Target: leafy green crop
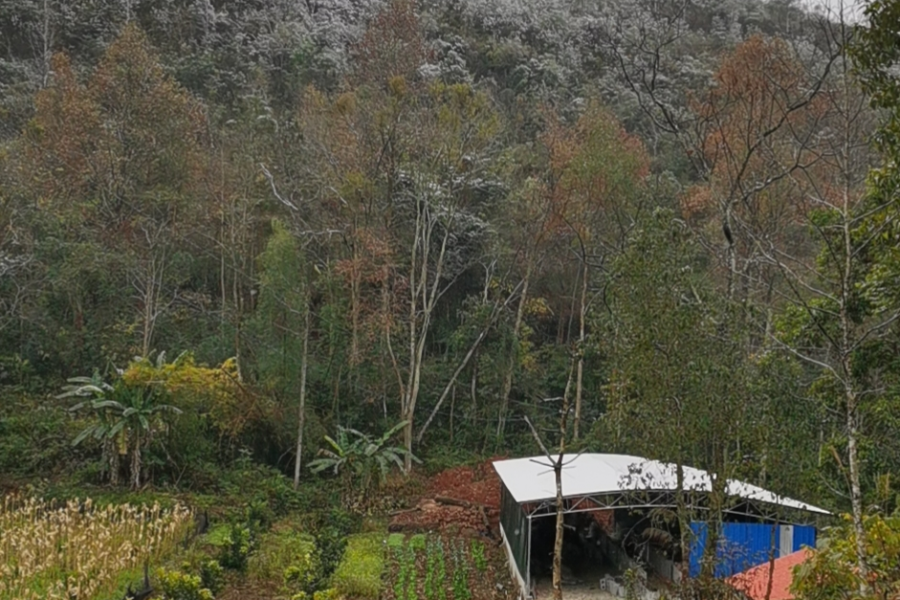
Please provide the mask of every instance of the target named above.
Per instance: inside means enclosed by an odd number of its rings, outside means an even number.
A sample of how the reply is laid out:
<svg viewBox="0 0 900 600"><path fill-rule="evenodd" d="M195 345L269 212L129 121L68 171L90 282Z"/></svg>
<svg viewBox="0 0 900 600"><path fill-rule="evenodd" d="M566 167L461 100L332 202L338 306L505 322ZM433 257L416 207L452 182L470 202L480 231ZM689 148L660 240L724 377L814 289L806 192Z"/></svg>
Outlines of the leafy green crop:
<svg viewBox="0 0 900 600"><path fill-rule="evenodd" d="M384 553L384 538L380 532L370 534L358 534L349 537L343 559L332 576L332 586L340 596L368 600L377 600L381 594L382 584L382 577L385 566Z"/></svg>
<svg viewBox="0 0 900 600"><path fill-rule="evenodd" d="M482 542L473 540L471 544L471 551L472 559L477 569L480 573L484 573L487 568L487 561L485 555L485 548Z"/></svg>
<svg viewBox="0 0 900 600"><path fill-rule="evenodd" d="M462 544L458 545L454 544L452 547L453 569L452 583L454 600L471 600L471 591L468 585L468 565L466 558L465 546Z"/></svg>

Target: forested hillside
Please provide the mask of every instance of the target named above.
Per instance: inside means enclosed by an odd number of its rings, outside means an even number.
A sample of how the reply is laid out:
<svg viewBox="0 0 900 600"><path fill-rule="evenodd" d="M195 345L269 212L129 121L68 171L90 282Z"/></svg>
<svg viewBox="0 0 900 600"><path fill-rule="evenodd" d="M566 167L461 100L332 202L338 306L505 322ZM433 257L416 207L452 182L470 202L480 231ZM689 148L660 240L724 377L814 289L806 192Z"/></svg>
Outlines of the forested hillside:
<svg viewBox="0 0 900 600"><path fill-rule="evenodd" d="M124 486L209 492L235 469L270 468L302 485L329 486L333 469L344 487L360 485L337 458L359 438L392 445L383 461L444 467L477 457L539 454L532 430L553 448L560 442L560 415L568 448L633 454L707 469L722 479L737 477L854 517L858 571L865 575L864 516L898 509L895 476L900 468L900 298L898 178L900 84L896 78L896 2L873 1L865 28L788 0L451 0L0 0L0 485ZM322 455L328 434L338 454Z"/></svg>

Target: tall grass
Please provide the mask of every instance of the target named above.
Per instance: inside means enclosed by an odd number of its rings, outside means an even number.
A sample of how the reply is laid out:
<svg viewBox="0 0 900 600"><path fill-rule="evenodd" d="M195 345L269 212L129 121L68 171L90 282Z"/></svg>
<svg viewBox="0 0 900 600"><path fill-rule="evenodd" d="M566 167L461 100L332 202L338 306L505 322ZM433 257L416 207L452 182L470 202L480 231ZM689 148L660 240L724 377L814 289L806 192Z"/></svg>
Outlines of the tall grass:
<svg viewBox="0 0 900 600"><path fill-rule="evenodd" d="M4 498L0 510L0 600L87 600L97 596L111 594L119 584L121 573L134 570L148 561L152 564L174 550L192 527L190 510L180 505L165 511L157 503L152 506L110 505L100 508L94 507L90 499L57 505L36 499L12 496Z"/></svg>

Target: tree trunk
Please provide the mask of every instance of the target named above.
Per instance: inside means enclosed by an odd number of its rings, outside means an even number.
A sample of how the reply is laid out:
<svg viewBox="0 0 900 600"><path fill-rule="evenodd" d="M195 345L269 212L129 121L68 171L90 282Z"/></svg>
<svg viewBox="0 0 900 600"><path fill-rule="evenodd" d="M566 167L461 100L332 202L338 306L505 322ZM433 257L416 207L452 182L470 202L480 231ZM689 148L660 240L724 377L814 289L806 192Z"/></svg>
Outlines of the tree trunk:
<svg viewBox="0 0 900 600"><path fill-rule="evenodd" d="M140 435L135 435L134 446L132 450L131 465L131 488L136 491L140 488L141 482L141 470L142 466L141 445L142 441Z"/></svg>
<svg viewBox="0 0 900 600"><path fill-rule="evenodd" d="M361 276L359 263L361 259L359 255L358 246L358 240L354 239L352 247L351 290L351 318L350 365L356 365L360 362L359 349L359 320L361 309L361 284L360 280Z"/></svg>
<svg viewBox="0 0 900 600"><path fill-rule="evenodd" d="M235 364L236 364L238 381L242 381L241 374L241 365L242 361L241 350L241 328L243 308L243 304L238 271L234 269L232 280L232 296L234 308L234 320L233 324L234 332ZM233 225L232 228L232 247L236 247L237 242ZM233 258L233 265L237 262L236 258Z"/></svg>
<svg viewBox="0 0 900 600"><path fill-rule="evenodd" d="M676 509L679 526L681 554L680 569L682 583L688 582L689 573L689 564L691 535L690 524L690 519L688 513L685 499L684 480L684 468L680 456L676 465Z"/></svg>
<svg viewBox="0 0 900 600"><path fill-rule="evenodd" d="M573 427L573 438L576 442L579 438L579 431L582 409L583 387L584 347L586 334L585 333L586 308L588 284L588 266L586 258L583 263L582 285L580 302L579 323L579 336L577 354L575 408Z"/></svg>
<svg viewBox="0 0 900 600"><path fill-rule="evenodd" d="M532 267L531 259L529 258L523 283L522 292L519 301L517 309L513 332L513 339L507 370L505 374L502 388L500 409L496 434L499 440L502 440L505 427L508 410L509 401L515 369L517 362L517 345L523 319L525 306L527 301L529 283Z"/></svg>
<svg viewBox="0 0 900 600"><path fill-rule="evenodd" d="M841 348L841 365L844 381L848 458L850 477L852 515L857 555L857 566L860 578L860 596L866 596L868 589L868 572L866 556L862 495L860 480L860 469L857 449L859 434L857 422L858 399L853 381L854 377L851 356L853 323L849 311L853 282L853 258L854 248L849 190L845 187L843 202L843 222L844 262L842 272L840 304Z"/></svg>
<svg viewBox="0 0 900 600"><path fill-rule="evenodd" d="M302 462L303 438L305 423L306 388L308 365L308 347L310 324L309 292L307 291L305 295L303 339L302 345L299 402L298 427L296 451L293 486L296 491L299 487Z"/></svg>
<svg viewBox="0 0 900 600"><path fill-rule="evenodd" d="M564 536L564 505L561 475L566 445L567 427L567 419L569 411L569 396L573 375L573 370L570 366L566 387L563 396L563 404L560 419L560 435L558 460L553 464L554 469L556 488L556 508L557 506L555 541L554 546L552 583L554 600L562 600L562 566L561 562Z"/></svg>
<svg viewBox="0 0 900 600"><path fill-rule="evenodd" d="M414 388L415 373L417 369L416 352L419 287L422 283L416 280L419 242L423 234L423 208L417 201L417 208L414 240L412 244L409 274L410 303L408 319L409 337L409 367L407 384L405 391L401 397L401 420L406 422L403 430L404 448L409 452L411 451L413 434L412 427ZM411 459L408 455L404 461L404 471L409 474L411 468ZM424 260L427 265L427 245L423 245Z"/></svg>
<svg viewBox="0 0 900 600"><path fill-rule="evenodd" d="M727 479L722 474L711 473L711 488L709 517L707 521L707 531L706 544L704 550L701 577L704 581L711 581L715 575L715 569L718 559L717 552L719 539L721 535L722 518L724 506Z"/></svg>
<svg viewBox="0 0 900 600"><path fill-rule="evenodd" d="M103 444L103 456L109 472L108 476L110 484L113 486L119 486L119 473L120 463L118 450L114 442L108 439L106 439Z"/></svg>
<svg viewBox="0 0 900 600"><path fill-rule="evenodd" d="M866 596L868 588L868 576L867 557L865 544L866 538L863 520L864 510L862 498L858 452L858 441L859 433L856 421L856 396L849 381L845 389L847 408L846 416L848 457L850 479L852 515L857 556L857 566L860 577L860 596Z"/></svg>
<svg viewBox="0 0 900 600"><path fill-rule="evenodd" d="M412 458L414 415L421 383L421 371L424 358L425 346L430 329L431 318L436 303L442 292L440 288L444 261L451 232L449 228L443 233L440 250L431 266L431 251L432 235L437 225L437 219L430 215L426 203L419 201L415 230L416 234L412 249L410 273L410 286L411 300L409 320L410 334L410 355L408 384L402 413L406 422L403 431L405 449L404 470L409 473L412 467ZM435 269L429 286L429 265ZM418 319L420 310L422 322L418 327ZM417 268L420 273L416 280ZM417 252L421 245L421 255Z"/></svg>
<svg viewBox="0 0 900 600"><path fill-rule="evenodd" d="M564 532L564 517L563 494L561 480L561 476L564 446L564 437L560 442L560 455L554 466L556 489L556 499L557 507L555 537L553 557L553 571L552 578L553 600L562 600L563 596L562 591L562 567L561 562L563 546Z"/></svg>

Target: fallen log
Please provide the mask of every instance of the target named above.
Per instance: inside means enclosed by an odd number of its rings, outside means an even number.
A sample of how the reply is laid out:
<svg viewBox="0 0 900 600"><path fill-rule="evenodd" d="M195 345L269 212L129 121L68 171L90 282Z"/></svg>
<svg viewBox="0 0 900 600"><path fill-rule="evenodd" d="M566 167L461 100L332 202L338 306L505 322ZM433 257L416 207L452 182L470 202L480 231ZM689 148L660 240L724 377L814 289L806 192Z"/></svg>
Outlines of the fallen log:
<svg viewBox="0 0 900 600"><path fill-rule="evenodd" d="M476 506L483 507L482 505L476 504L470 502L465 500L457 499L445 496L437 495L439 496L435 496L435 501L442 504L449 505L457 506L465 508L470 508Z"/></svg>
<svg viewBox="0 0 900 600"><path fill-rule="evenodd" d="M418 523L392 523L388 525L388 532L395 533L415 533L428 530L428 528Z"/></svg>
<svg viewBox="0 0 900 600"><path fill-rule="evenodd" d="M422 509L418 506L410 508L394 510L387 514L391 517L418 511Z"/></svg>

